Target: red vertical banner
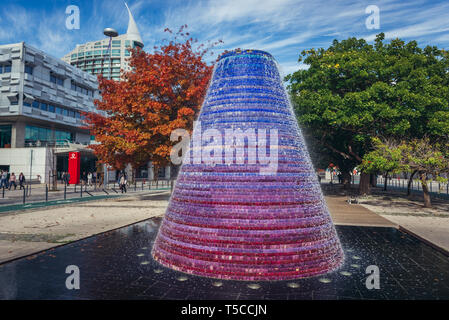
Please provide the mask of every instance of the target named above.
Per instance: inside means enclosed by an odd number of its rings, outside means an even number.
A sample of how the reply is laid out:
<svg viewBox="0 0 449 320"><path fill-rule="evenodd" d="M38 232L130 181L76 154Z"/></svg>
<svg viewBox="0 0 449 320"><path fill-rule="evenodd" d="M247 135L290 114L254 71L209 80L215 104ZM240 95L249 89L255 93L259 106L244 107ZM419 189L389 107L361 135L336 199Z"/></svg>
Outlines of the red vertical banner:
<svg viewBox="0 0 449 320"><path fill-rule="evenodd" d="M69 152L69 163L68 165L70 177L69 184L79 184L80 180L80 168L81 164L80 160L80 152Z"/></svg>

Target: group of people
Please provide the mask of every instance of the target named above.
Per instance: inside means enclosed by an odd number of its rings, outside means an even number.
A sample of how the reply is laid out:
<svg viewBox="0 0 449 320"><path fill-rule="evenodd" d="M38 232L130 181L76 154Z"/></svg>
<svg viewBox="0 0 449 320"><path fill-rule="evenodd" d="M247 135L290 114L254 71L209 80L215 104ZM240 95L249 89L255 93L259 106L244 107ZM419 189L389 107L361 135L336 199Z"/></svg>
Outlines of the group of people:
<svg viewBox="0 0 449 320"><path fill-rule="evenodd" d="M1 170L0 175L0 189L2 188L6 189L11 190L12 186L14 186L14 190L18 189L17 188L17 178L14 172L13 171L10 175L6 170ZM18 178L19 185L20 189L19 190L25 189L24 185L26 180L24 174L21 172Z"/></svg>
<svg viewBox="0 0 449 320"><path fill-rule="evenodd" d="M85 186L92 186L97 180L97 173L95 172L86 172L84 171L80 177L81 183ZM61 178L64 184L69 185L70 177L70 173L68 172L63 172L61 176Z"/></svg>

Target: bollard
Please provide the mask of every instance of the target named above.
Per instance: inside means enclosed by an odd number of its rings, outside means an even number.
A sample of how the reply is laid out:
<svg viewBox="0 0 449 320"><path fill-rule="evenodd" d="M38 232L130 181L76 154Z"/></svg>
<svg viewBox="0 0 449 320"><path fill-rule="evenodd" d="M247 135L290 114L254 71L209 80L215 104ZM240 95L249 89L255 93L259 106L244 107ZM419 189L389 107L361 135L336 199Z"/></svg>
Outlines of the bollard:
<svg viewBox="0 0 449 320"><path fill-rule="evenodd" d="M82 199L83 195L83 189L81 184L80 192L80 196Z"/></svg>
<svg viewBox="0 0 449 320"><path fill-rule="evenodd" d="M64 187L64 200L66 200L66 196L67 186L66 184Z"/></svg>
<svg viewBox="0 0 449 320"><path fill-rule="evenodd" d="M172 181L171 179L170 184L171 194L173 191L173 179Z"/></svg>
<svg viewBox="0 0 449 320"><path fill-rule="evenodd" d="M77 185L75 183L74 188L74 193L76 193L76 187Z"/></svg>
<svg viewBox="0 0 449 320"><path fill-rule="evenodd" d="M135 180L135 184L134 186L135 188L134 189L136 193L137 190L137 183Z"/></svg>
<svg viewBox="0 0 449 320"><path fill-rule="evenodd" d="M23 204L25 204L26 200L26 193L24 188L23 195Z"/></svg>
<svg viewBox="0 0 449 320"><path fill-rule="evenodd" d="M5 188L3 185L2 192L2 198L6 197L5 196Z"/></svg>
<svg viewBox="0 0 449 320"><path fill-rule="evenodd" d="M142 181L142 192L144 189L144 181Z"/></svg>
<svg viewBox="0 0 449 320"><path fill-rule="evenodd" d="M45 197L45 201L48 202L48 186L46 183L46 188L45 192L46 190Z"/></svg>

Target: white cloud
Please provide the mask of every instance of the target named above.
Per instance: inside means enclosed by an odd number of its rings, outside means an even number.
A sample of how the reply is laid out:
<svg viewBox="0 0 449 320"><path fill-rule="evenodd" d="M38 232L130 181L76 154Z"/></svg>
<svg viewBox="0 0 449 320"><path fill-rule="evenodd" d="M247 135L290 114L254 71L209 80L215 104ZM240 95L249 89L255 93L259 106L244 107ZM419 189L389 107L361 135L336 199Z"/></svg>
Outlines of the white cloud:
<svg viewBox="0 0 449 320"><path fill-rule="evenodd" d="M246 48L266 50L275 56L288 73L296 68L299 54L302 50L314 47L328 47L334 38L341 39L354 36L372 41L378 32L385 32L387 37L416 38L448 44L449 38L441 33L449 31L446 18L449 11L449 3L425 3L421 0L402 1L398 0L382 0L378 2L349 0L343 1L269 0L173 0L169 1L157 0L127 0L128 4L133 13L148 51L152 50L153 45L160 45L167 36L163 31L167 27L176 30L182 25L187 24L190 33L201 42L224 40L223 44L213 51L218 54L221 49ZM76 44L103 38L102 31L104 27L114 27L121 33L126 31L128 17L123 1L95 0L80 3L81 17L81 29L77 31L69 31L64 28L64 11L60 5L46 9L26 9L17 5L3 5L0 9L0 41L16 42L27 40L34 45L56 56L62 56L72 50ZM374 32L365 28L365 8L370 4L379 5L381 17L381 29Z"/></svg>

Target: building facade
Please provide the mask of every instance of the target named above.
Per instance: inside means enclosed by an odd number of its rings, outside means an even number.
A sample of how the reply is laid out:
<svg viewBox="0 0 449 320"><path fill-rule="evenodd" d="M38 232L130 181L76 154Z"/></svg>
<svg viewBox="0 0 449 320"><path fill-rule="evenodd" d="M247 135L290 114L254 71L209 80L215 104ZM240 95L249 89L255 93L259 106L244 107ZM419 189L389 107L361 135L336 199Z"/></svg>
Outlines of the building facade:
<svg viewBox="0 0 449 320"><path fill-rule="evenodd" d="M64 167L64 162L57 158L65 156L60 150L72 150L83 149L88 157L90 152L84 147L91 143L91 137L88 130L83 129L83 112L96 112L93 99L99 99L98 85L96 77L87 73L22 42L20 43L0 46L0 168L17 174L23 172L27 178L34 180L39 176L41 182L46 182L49 176L49 171L56 170L58 162Z"/></svg>
<svg viewBox="0 0 449 320"><path fill-rule="evenodd" d="M131 12L127 6L129 16L128 33L112 38L111 44L109 38L77 45L75 49L63 57L62 60L84 71L93 75L97 75L101 74L106 78L120 81L121 70L126 71L130 70L128 59L131 55L128 49L138 47L143 48L144 46L137 26Z"/></svg>

